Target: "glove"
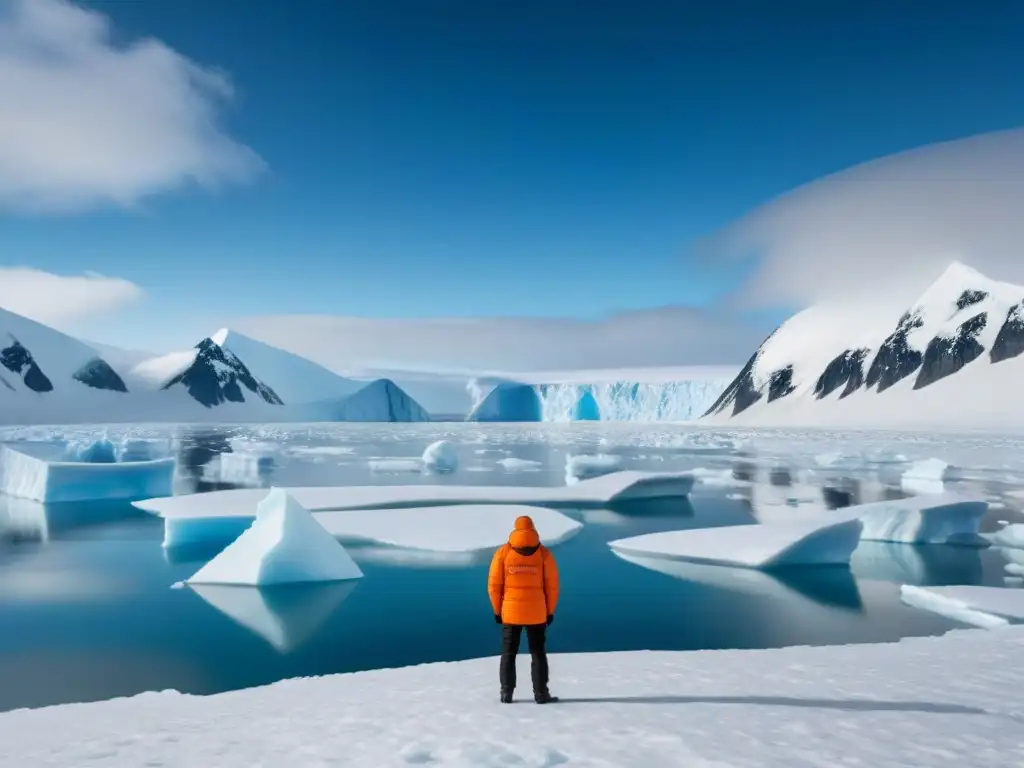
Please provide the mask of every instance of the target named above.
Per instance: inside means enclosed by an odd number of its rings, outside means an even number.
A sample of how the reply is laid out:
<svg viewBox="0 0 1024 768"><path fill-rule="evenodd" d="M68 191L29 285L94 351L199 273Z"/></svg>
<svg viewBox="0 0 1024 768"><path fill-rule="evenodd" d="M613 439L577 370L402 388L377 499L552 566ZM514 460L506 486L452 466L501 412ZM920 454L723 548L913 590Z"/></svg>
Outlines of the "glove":
<svg viewBox="0 0 1024 768"><path fill-rule="evenodd" d="M500 614L495 614L494 617L495 623L499 625L503 623L502 618Z"/></svg>
<svg viewBox="0 0 1024 768"><path fill-rule="evenodd" d="M549 626L553 623L554 619L554 615L552 614L548 615L546 621L546 625Z"/></svg>

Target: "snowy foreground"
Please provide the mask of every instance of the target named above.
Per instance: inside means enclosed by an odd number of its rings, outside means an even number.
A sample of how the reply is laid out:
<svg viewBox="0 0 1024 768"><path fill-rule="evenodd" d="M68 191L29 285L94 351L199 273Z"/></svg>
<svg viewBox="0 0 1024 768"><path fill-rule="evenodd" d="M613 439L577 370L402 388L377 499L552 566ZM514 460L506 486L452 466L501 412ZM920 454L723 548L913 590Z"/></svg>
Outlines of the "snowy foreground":
<svg viewBox="0 0 1024 768"><path fill-rule="evenodd" d="M502 705L497 702L497 659L487 659L280 682L266 687L199 698L167 692L99 703L0 713L0 739L6 764L27 768L46 766L219 766L506 766L686 766L690 768L789 768L839 766L1020 766L1024 758L1024 629L958 631L940 638L918 638L887 644L749 651L651 652L555 655L551 659L553 688L564 700L541 709L519 690L520 704Z"/></svg>

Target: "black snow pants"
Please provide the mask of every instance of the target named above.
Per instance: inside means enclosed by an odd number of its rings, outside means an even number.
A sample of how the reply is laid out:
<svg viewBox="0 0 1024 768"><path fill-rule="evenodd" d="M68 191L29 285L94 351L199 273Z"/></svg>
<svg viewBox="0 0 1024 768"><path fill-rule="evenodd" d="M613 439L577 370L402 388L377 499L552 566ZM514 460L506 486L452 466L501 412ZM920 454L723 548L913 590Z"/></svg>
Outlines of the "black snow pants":
<svg viewBox="0 0 1024 768"><path fill-rule="evenodd" d="M548 662L546 652L546 624L532 625L522 625L502 624L502 644L500 664L500 684L503 691L512 692L516 686L516 658L520 644L523 630L525 629L531 658L531 679L535 696L548 693Z"/></svg>

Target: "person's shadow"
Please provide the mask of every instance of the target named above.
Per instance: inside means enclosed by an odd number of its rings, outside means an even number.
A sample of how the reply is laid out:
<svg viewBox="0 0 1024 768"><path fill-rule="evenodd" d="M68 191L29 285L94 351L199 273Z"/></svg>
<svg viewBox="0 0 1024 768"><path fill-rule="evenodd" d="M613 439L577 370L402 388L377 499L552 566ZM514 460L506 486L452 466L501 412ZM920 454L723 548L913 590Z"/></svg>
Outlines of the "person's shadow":
<svg viewBox="0 0 1024 768"><path fill-rule="evenodd" d="M900 712L916 712L942 714L960 714L1001 716L1016 719L1011 716L962 705L925 702L861 700L856 699L840 700L767 696L684 696L667 695L663 696L627 696L560 698L559 703L582 704L595 703L631 704L720 704L776 706L848 711L875 712L889 711Z"/></svg>

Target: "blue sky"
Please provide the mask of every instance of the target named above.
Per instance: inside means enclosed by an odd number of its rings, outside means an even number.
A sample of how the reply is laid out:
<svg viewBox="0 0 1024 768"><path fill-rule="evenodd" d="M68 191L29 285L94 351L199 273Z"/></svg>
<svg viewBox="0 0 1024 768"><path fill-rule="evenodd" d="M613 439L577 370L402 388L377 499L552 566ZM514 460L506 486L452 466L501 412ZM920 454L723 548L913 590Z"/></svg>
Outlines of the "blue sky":
<svg viewBox="0 0 1024 768"><path fill-rule="evenodd" d="M1024 48L1020 44L1024 8L1013 2L716 2L554 2L254 0L96 1L84 4L110 17L118 46L150 36L197 64L226 71L235 89L221 130L262 158L264 170L212 191L187 185L140 197L127 207L102 202L69 212L0 211L3 263L67 275L91 271L133 282L146 294L123 312L82 320L81 331L103 342L160 349L194 343L195 336L247 315L307 313L385 317L562 316L596 318L608 312L675 305L712 306L741 284L750 265L697 261L693 245L778 194L854 164L910 148L1024 124ZM766 328L789 307L766 312Z"/></svg>

